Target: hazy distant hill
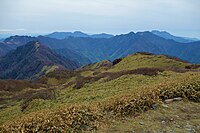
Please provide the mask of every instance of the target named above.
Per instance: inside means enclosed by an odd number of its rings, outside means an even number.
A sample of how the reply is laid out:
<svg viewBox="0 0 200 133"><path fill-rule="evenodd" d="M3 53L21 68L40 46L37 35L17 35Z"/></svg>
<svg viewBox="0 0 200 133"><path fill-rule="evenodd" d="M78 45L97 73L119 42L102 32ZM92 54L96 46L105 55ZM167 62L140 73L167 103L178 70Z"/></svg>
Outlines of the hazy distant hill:
<svg viewBox="0 0 200 133"><path fill-rule="evenodd" d="M200 41L199 40L195 38L191 38L181 37L175 36L165 31L160 31L155 30L151 31L153 34L157 35L166 39L173 39L175 41L182 43L187 43L196 41Z"/></svg>
<svg viewBox="0 0 200 133"><path fill-rule="evenodd" d="M96 34L90 35L90 37L95 38L110 38L114 36L114 35L103 33L99 34Z"/></svg>
<svg viewBox="0 0 200 133"><path fill-rule="evenodd" d="M27 44L19 47L15 50L9 53L5 56L1 58L0 59L0 78L3 79L33 79L38 77L45 73L49 72L57 68L59 68L74 69L78 67L78 64L68 59L65 59L49 49L49 48L43 45L38 42L32 41L34 42L30 42Z"/></svg>
<svg viewBox="0 0 200 133"><path fill-rule="evenodd" d="M72 37L84 37L99 38L109 38L114 36L112 35L103 33L101 34L88 35L88 34L78 31L74 31L76 32L54 32L50 34L44 36L57 39L63 39L67 38L71 36Z"/></svg>

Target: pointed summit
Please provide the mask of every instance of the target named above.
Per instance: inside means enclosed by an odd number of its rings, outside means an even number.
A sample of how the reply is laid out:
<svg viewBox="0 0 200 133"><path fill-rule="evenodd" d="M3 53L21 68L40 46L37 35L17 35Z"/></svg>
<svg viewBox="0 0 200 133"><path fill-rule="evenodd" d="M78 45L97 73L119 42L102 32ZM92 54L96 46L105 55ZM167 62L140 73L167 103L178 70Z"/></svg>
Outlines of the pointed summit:
<svg viewBox="0 0 200 133"><path fill-rule="evenodd" d="M31 41L33 42L30 42L25 45L19 47L15 50L9 53L0 60L0 79L9 79L7 78L16 79L33 79L37 78L51 70L58 69L56 68L74 69L78 67L78 65L74 62L70 60L60 56L54 52L46 46L42 45L40 42L36 41Z"/></svg>

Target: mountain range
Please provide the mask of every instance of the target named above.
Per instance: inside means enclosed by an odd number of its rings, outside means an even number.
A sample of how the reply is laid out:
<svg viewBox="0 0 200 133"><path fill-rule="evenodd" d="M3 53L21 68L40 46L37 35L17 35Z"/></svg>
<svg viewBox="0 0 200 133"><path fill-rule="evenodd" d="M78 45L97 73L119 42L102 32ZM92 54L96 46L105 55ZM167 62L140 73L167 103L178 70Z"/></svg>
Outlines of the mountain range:
<svg viewBox="0 0 200 133"><path fill-rule="evenodd" d="M56 65L61 66L68 69L73 69L89 64L97 62L104 60L108 60L112 61L118 58L124 57L130 54L138 52L147 52L157 54L162 54L179 58L188 62L199 64L200 62L200 41L198 41L187 43L182 43L175 41L172 39L166 39L160 36L148 31L144 32L136 32L138 33L131 32L127 34L122 34L107 38L78 37L69 36L62 39L51 38L46 36L30 37L32 36L12 36L4 40L4 42L0 43L0 55L2 56L0 60L1 70L1 78L25 79L29 77L33 78L41 71L43 67ZM38 42L42 46L39 50L38 53L35 47L31 48L29 42ZM31 62L29 62L29 58L33 61L35 65L33 72L33 73L26 75L21 74L30 71ZM24 66L23 72L17 71ZM41 67L37 62L39 59ZM40 66L37 70L36 65ZM77 34L77 31L72 34Z"/></svg>
<svg viewBox="0 0 200 133"><path fill-rule="evenodd" d="M84 37L88 38L86 37L97 38L110 38L114 36L114 35L104 33L98 34L89 35L85 33L78 31L74 31L76 32L54 32L50 34L44 36L57 39L64 39L70 37Z"/></svg>

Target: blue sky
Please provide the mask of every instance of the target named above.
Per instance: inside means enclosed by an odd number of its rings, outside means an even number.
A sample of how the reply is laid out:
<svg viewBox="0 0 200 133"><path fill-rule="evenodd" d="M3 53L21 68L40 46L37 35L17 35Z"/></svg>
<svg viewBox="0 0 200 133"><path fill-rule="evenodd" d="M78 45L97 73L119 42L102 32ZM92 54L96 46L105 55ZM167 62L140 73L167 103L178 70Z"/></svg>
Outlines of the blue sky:
<svg viewBox="0 0 200 133"><path fill-rule="evenodd" d="M126 32L135 31L133 32L158 29L159 30L165 30L173 34L183 36L200 38L200 0L0 0L0 34L22 34L33 33L44 34L55 31L74 31L79 30L88 33L99 33L103 32L115 34L128 33Z"/></svg>

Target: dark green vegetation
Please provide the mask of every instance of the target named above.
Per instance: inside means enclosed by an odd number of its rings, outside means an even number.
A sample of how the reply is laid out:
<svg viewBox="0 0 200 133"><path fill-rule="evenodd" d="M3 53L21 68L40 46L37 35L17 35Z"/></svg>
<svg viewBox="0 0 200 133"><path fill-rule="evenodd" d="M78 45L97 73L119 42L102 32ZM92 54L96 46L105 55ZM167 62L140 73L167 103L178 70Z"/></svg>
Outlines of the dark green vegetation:
<svg viewBox="0 0 200 133"><path fill-rule="evenodd" d="M19 47L15 50L9 53L0 59L0 79L36 79L42 75L55 70L55 69L64 68L71 70L77 68L78 68L78 64L70 60L64 58L60 56L51 50L47 47L39 43L40 42L32 41L34 42L30 42L27 44Z"/></svg>
<svg viewBox="0 0 200 133"><path fill-rule="evenodd" d="M61 70L57 69L44 75L34 83L26 82L27 86L12 86L12 89L1 89L0 93L3 100L3 106L0 112L0 131L5 132L90 132L94 131L99 132L129 132L134 130L136 132L154 132L169 131L173 130L177 132L186 132L192 128L191 130L199 131L199 122L200 120L198 111L200 99L200 79L199 66L195 65L176 59L161 55L155 55L147 53L137 53L112 62L108 61L104 61L89 65L74 71ZM174 102L167 105L163 103L166 99L170 99L180 97L184 99L178 103ZM192 110L183 109L184 106L188 107ZM19 90L14 93L11 91L16 89ZM171 120L177 123L172 125ZM175 116L181 114L180 118ZM4 86L1 88L10 88ZM183 117L188 116L188 119ZM191 115L192 111L194 115Z"/></svg>

